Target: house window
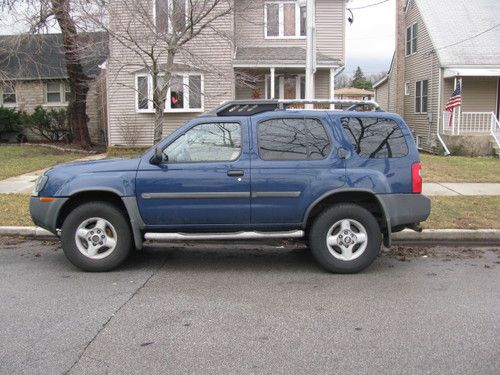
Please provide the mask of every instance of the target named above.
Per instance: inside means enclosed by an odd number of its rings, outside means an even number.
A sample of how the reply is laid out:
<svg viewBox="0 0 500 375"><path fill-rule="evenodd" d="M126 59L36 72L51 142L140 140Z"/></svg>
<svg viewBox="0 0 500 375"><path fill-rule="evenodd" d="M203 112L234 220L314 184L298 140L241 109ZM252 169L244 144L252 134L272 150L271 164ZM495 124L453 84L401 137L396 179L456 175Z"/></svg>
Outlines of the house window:
<svg viewBox="0 0 500 375"><path fill-rule="evenodd" d="M170 33L174 31L180 31L186 28L188 20L188 10L189 0L156 0L154 9L156 25L160 32L166 32Z"/></svg>
<svg viewBox="0 0 500 375"><path fill-rule="evenodd" d="M65 104L69 101L70 93L70 89L69 84L65 82L60 82L55 81L51 82L46 82L46 90L45 104L53 104L58 105Z"/></svg>
<svg viewBox="0 0 500 375"><path fill-rule="evenodd" d="M165 104L165 111L172 112L199 112L203 111L203 77L201 74L189 73L178 74L172 75ZM137 111L142 112L154 112L153 100L152 79L150 75L138 75L136 78L136 103ZM160 88L163 85L161 77L160 76L159 83Z"/></svg>
<svg viewBox="0 0 500 375"><path fill-rule="evenodd" d="M275 86L274 99L305 99L305 75L275 75ZM271 75L266 75L265 87L266 95L266 99L271 99Z"/></svg>
<svg viewBox="0 0 500 375"><path fill-rule="evenodd" d="M417 52L417 46L418 28L418 24L416 23L406 29L406 56L409 56Z"/></svg>
<svg viewBox="0 0 500 375"><path fill-rule="evenodd" d="M416 82L415 106L415 112L418 113L427 113L428 109L428 80L422 80L424 81L420 81Z"/></svg>
<svg viewBox="0 0 500 375"><path fill-rule="evenodd" d="M297 1L273 1L265 3L265 34L266 38L300 38L306 36L306 7L300 7Z"/></svg>
<svg viewBox="0 0 500 375"><path fill-rule="evenodd" d="M2 88L2 105L7 106L15 106L17 103L15 84L10 84L6 83Z"/></svg>
<svg viewBox="0 0 500 375"><path fill-rule="evenodd" d="M411 93L411 86L410 82L405 82L405 96L409 96Z"/></svg>

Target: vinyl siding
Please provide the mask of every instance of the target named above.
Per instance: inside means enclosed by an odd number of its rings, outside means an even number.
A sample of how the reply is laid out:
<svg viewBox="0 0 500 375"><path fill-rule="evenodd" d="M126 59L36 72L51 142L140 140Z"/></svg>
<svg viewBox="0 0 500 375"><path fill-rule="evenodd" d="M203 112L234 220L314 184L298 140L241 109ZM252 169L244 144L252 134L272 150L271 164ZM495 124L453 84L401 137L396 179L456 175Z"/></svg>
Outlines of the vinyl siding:
<svg viewBox="0 0 500 375"><path fill-rule="evenodd" d="M135 72L141 68L143 64L140 58L112 38L110 42L110 58L108 64L108 91L109 141L110 145L130 144L130 139L134 139L134 145L152 145L153 139L154 113L137 113L135 99ZM234 97L234 74L232 66L233 48L230 41L220 37L218 33L233 34L233 16L229 15L217 20L213 25L213 30L207 30L185 46L192 56L188 58L179 54L174 62L181 64L195 65L204 71L204 106L205 110L215 107L223 101ZM111 26L114 32L119 33L124 31L124 25L134 22L134 15L126 9L122 2L114 1L111 6ZM163 136L172 132L186 121L201 113L165 113ZM148 5L152 15L153 4L152 0L140 0ZM141 27L137 24L137 30L141 32Z"/></svg>
<svg viewBox="0 0 500 375"><path fill-rule="evenodd" d="M236 0L237 10L235 17L235 33L236 46L247 47L282 47L289 46L306 48L306 37L294 39L271 39L265 38L265 16L264 8L265 0ZM344 62L345 48L344 36L345 18L345 0L316 0L316 11L317 45L318 51L330 57L339 59Z"/></svg>
<svg viewBox="0 0 500 375"><path fill-rule="evenodd" d="M411 2L405 17L406 28L418 22L417 52L410 56L405 57L405 74L404 81L410 83L410 95L404 97L404 118L415 136L421 136L422 146L426 151L432 151L436 144L436 137L438 116L439 66L438 58L432 53L433 45L430 36L415 2ZM428 113L415 113L415 99L416 81L428 80ZM395 94L404 96L404 92ZM429 115L433 119L429 122Z"/></svg>
<svg viewBox="0 0 500 375"><path fill-rule="evenodd" d="M375 89L375 101L384 109L388 111L390 101L389 94L390 90L389 89L389 79Z"/></svg>

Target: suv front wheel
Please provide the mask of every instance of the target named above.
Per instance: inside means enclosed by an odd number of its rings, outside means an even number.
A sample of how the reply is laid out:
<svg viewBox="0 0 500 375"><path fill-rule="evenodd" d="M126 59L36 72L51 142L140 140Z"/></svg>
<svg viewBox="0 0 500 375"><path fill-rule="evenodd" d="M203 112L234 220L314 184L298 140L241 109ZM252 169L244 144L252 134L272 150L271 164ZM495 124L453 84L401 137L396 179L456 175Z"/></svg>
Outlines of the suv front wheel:
<svg viewBox="0 0 500 375"><path fill-rule="evenodd" d="M106 202L90 202L77 207L67 216L63 224L61 237L63 250L67 258L76 266L84 271L99 272L112 270L124 262L132 249L132 237L130 227L123 212L113 205Z"/></svg>
<svg viewBox="0 0 500 375"><path fill-rule="evenodd" d="M382 237L380 228L374 216L366 209L354 204L338 204L327 209L316 218L311 228L310 235L310 245L313 256L327 271L338 273L356 273L368 267L376 258L380 252Z"/></svg>

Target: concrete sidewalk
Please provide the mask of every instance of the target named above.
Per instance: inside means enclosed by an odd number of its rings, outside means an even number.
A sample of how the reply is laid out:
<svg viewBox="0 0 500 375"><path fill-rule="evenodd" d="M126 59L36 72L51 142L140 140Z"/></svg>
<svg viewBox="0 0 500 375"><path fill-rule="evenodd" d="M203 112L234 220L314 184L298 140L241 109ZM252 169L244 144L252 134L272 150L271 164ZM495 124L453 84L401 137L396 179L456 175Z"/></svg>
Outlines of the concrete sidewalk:
<svg viewBox="0 0 500 375"><path fill-rule="evenodd" d="M496 196L500 195L500 183L424 183L423 190L423 194L429 196Z"/></svg>
<svg viewBox="0 0 500 375"><path fill-rule="evenodd" d="M30 193L34 187L36 181L39 176L49 168L40 170L13 177L0 181L0 194L19 193ZM75 162L82 161L86 161L99 160L105 158L107 154L99 154L90 156L80 159L73 161Z"/></svg>

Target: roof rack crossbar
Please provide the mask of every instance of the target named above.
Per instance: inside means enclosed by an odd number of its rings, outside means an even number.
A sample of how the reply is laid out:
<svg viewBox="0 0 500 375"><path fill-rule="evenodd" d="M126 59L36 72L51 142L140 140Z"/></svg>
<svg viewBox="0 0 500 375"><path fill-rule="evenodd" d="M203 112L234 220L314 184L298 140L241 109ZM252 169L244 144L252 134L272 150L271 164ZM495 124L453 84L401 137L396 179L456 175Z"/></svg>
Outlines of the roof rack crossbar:
<svg viewBox="0 0 500 375"><path fill-rule="evenodd" d="M377 111L383 111L376 101L370 100L351 100L337 99L333 100L327 99L315 99L311 100L303 99L280 99L258 100L233 100L224 102L218 107L207 113L207 115L225 116L229 116L236 113L240 114L244 113L249 116L264 112L287 109L292 105L296 104L300 105L313 104L333 104L341 106L349 106L348 111L361 106L371 106Z"/></svg>

